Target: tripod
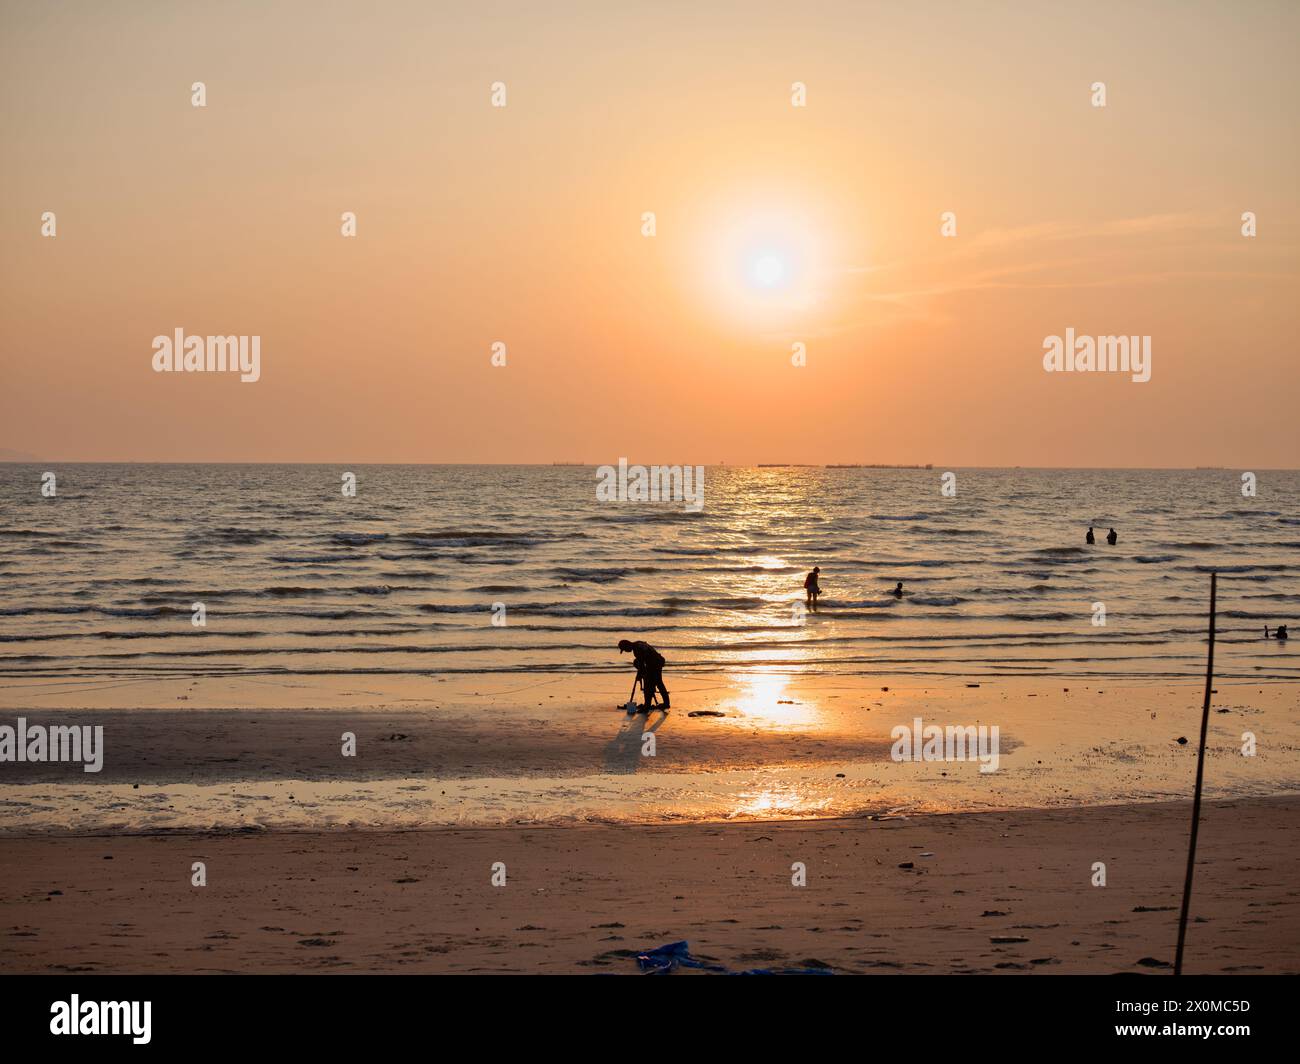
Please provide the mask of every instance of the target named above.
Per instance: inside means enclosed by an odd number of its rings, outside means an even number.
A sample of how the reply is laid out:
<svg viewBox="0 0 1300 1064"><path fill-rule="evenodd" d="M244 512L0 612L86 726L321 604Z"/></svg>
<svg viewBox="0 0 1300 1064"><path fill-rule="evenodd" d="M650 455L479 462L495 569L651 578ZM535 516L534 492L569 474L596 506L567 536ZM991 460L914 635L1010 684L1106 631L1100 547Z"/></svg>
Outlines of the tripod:
<svg viewBox="0 0 1300 1064"><path fill-rule="evenodd" d="M648 694L646 701L646 712L660 706L656 693L652 691L647 692L642 674L638 673L634 678L628 704L636 705L636 692L638 685L642 688L643 694ZM637 709L629 710L629 715L640 710L640 706Z"/></svg>

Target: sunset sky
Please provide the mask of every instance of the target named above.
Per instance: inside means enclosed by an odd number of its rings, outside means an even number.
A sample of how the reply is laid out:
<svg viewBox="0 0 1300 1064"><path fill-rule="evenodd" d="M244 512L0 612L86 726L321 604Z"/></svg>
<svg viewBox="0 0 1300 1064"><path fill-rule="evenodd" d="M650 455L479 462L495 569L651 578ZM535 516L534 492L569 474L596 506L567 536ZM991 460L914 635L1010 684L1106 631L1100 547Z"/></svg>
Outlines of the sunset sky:
<svg viewBox="0 0 1300 1064"><path fill-rule="evenodd" d="M1298 467L1299 317L1300 7L1294 3L585 3L581 4L271 3L0 3L0 133L5 161L0 223L0 447L46 460L446 462L932 462L937 465ZM260 335L262 378L152 372L152 339L181 327L188 333ZM1043 372L1043 338L1066 332L1152 336L1152 379ZM358 236L340 236L341 212L357 212ZM1241 236L1242 212L1256 212L1258 237ZM807 107L791 106L791 83L807 84ZM507 344L507 366L489 364L493 341ZM942 212L956 213L957 236L940 236ZM43 211L56 212L57 237L41 236ZM207 107L190 105L194 81L206 83ZM1107 107L1091 106L1093 82L1106 83ZM506 84L507 107L490 104L495 81ZM790 365L793 343L806 345L807 366Z"/></svg>

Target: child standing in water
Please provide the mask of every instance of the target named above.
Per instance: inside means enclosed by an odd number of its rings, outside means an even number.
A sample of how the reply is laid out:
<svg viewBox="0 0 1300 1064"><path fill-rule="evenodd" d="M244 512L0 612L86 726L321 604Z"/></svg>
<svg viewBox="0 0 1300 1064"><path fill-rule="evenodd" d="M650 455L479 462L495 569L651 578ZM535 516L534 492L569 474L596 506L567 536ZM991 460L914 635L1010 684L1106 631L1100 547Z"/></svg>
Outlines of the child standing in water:
<svg viewBox="0 0 1300 1064"><path fill-rule="evenodd" d="M820 593L819 580L819 575L820 571L819 567L815 567L812 571L807 574L804 582L804 586L806 593L806 603L814 613L817 609L817 600Z"/></svg>

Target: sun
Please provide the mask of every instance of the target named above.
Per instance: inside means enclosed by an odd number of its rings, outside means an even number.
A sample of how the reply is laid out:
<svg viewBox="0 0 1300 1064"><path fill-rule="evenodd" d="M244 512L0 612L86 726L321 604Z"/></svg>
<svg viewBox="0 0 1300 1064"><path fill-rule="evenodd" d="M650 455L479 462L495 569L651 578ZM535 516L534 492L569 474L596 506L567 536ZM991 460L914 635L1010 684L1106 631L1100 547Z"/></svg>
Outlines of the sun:
<svg viewBox="0 0 1300 1064"><path fill-rule="evenodd" d="M810 208L808 198L769 188L762 193L717 197L698 213L694 233L691 276L696 293L721 319L759 329L791 329L810 315L825 313L831 265L827 235L831 229L817 211Z"/></svg>
<svg viewBox="0 0 1300 1064"><path fill-rule="evenodd" d="M781 255L769 252L760 254L753 260L750 270L752 280L760 288L775 288L780 286L787 280L787 269L786 264Z"/></svg>

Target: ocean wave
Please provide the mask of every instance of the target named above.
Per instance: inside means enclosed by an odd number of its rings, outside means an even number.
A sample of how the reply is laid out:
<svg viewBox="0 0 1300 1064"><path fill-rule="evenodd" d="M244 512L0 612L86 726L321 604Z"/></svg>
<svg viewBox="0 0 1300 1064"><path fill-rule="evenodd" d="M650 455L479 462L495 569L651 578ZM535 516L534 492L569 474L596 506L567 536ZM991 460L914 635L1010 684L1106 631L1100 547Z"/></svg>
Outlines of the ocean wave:
<svg viewBox="0 0 1300 1064"><path fill-rule="evenodd" d="M617 581L637 572L650 572L654 571L653 567L633 568L628 567L616 568L585 569L572 567L558 566L550 570L554 575L563 579L572 581L602 583Z"/></svg>
<svg viewBox="0 0 1300 1064"><path fill-rule="evenodd" d="M560 617L615 617L622 616L635 617L672 616L680 612L677 607L667 606L655 607L629 606L557 603L507 603L507 614L536 614ZM492 604L486 602L481 604L423 604L418 607L421 612L437 614L492 614Z"/></svg>
<svg viewBox="0 0 1300 1064"><path fill-rule="evenodd" d="M340 551L332 554L274 554L267 557L268 561L283 564L345 564L359 560L357 555Z"/></svg>
<svg viewBox="0 0 1300 1064"><path fill-rule="evenodd" d="M1296 570L1298 566L1283 564L1260 564L1221 565L1202 565L1182 566L1176 567L1181 571L1191 571L1203 573L1215 572L1231 574L1236 574L1257 572L1261 573L1278 572L1284 572Z"/></svg>

